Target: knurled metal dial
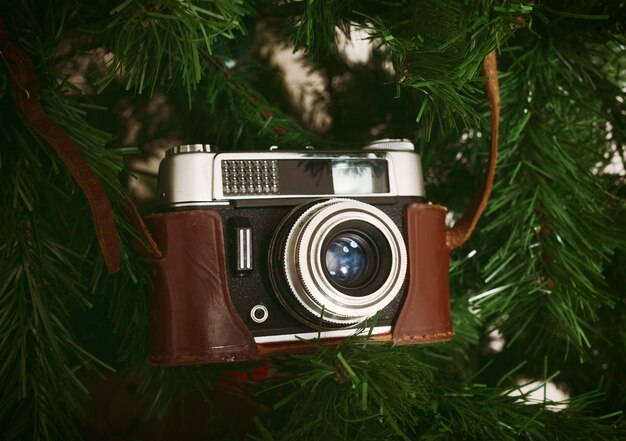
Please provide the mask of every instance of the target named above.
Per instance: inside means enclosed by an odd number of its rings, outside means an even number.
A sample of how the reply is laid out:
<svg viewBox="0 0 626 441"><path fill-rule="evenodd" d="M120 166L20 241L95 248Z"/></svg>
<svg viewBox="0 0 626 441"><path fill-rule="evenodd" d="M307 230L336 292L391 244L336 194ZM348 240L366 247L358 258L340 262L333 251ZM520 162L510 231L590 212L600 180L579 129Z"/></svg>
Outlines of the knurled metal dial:
<svg viewBox="0 0 626 441"><path fill-rule="evenodd" d="M366 150L393 151L406 151L413 152L415 148L413 143L407 139L382 139L373 141L366 145L363 149Z"/></svg>
<svg viewBox="0 0 626 441"><path fill-rule="evenodd" d="M176 146L166 150L166 156L173 156L178 154L191 153L211 153L211 145L207 144L188 144L186 145Z"/></svg>

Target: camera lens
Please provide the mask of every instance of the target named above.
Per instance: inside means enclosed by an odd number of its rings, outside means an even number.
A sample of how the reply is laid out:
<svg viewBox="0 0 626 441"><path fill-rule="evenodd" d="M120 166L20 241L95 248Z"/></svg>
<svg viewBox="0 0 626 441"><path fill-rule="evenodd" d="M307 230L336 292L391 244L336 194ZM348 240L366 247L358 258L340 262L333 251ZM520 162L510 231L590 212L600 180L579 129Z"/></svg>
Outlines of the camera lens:
<svg viewBox="0 0 626 441"><path fill-rule="evenodd" d="M332 239L325 250L325 257L324 262L326 272L331 281L340 286L349 287L360 286L367 282L371 277L372 272L376 270L376 257L372 249L372 245L365 240L360 235L352 233L342 234Z"/></svg>
<svg viewBox="0 0 626 441"><path fill-rule="evenodd" d="M279 227L272 240L269 259L270 277L278 298L288 311L302 322L315 327L321 322L328 327L349 326L363 321L388 305L399 293L406 275L407 255L403 237L395 223L380 209L365 203L348 199L331 199L299 207L290 213Z"/></svg>
<svg viewBox="0 0 626 441"><path fill-rule="evenodd" d="M323 274L338 293L353 297L362 297L370 295L376 292L383 286L390 276L393 268L392 261L393 259L390 238L381 231L381 226L377 226L367 221L355 219L342 219L336 226L331 229L322 243L323 265Z"/></svg>

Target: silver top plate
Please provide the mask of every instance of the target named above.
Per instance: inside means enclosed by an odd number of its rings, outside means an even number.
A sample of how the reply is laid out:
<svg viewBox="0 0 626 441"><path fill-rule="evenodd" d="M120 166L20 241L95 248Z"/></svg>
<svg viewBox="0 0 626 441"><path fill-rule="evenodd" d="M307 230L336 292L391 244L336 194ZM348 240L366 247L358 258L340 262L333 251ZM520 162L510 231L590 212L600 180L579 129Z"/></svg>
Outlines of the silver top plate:
<svg viewBox="0 0 626 441"><path fill-rule="evenodd" d="M425 197L419 154L412 151L384 151L380 150L342 151L263 151L216 153L207 152L206 145L179 146L176 151L163 159L159 167L158 204L162 207L177 207L220 204L234 200L293 199L310 199L330 197L403 196Z"/></svg>

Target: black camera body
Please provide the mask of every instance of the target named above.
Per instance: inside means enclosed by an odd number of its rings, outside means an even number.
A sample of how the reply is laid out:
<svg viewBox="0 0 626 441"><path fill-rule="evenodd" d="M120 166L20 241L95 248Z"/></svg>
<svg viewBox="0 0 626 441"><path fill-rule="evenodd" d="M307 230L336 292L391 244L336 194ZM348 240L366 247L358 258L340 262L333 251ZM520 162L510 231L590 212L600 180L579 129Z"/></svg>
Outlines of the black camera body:
<svg viewBox="0 0 626 441"><path fill-rule="evenodd" d="M346 337L359 328L374 335L388 333L402 303L406 288L407 254L404 235L404 205L424 201L419 157L410 142L402 140L383 140L369 145L360 151L288 152L282 151L215 153L207 145L186 145L170 149L159 170L159 205L162 210L213 210L222 217L228 285L233 305L258 344L295 342L301 339Z"/></svg>
<svg viewBox="0 0 626 441"><path fill-rule="evenodd" d="M329 345L357 332L399 344L414 344L451 339L448 272L449 261L445 225L445 208L425 202L420 159L409 140L380 140L354 151L283 151L215 152L208 144L185 145L169 149L159 168L157 212L145 218L146 224L163 255L148 259L154 281L150 302L153 363L169 365L251 360L267 354L305 350L303 341L318 339Z"/></svg>
<svg viewBox="0 0 626 441"><path fill-rule="evenodd" d="M401 305L407 283L403 283L400 291L391 302L376 314L374 324L369 319L345 326L337 326L309 315L297 303L291 307L292 312L280 301L288 295L288 286L281 286L282 265L270 266L270 255L281 250L272 239L284 221L296 206L288 206L254 207L230 207L216 210L222 218L224 227L225 250L228 272L228 282L233 303L257 343L272 343L295 341L299 338L309 339L317 337L321 328L321 338L341 337L353 334L356 327L363 327L368 334L372 325L374 334L388 333ZM242 272L238 261L241 257L239 238L242 228L251 228L251 270ZM402 231L404 230L404 206L382 203L376 204L368 202L387 214ZM396 202L407 204L416 201L410 197ZM282 291L282 296L278 297L276 287ZM271 258L276 261L277 256Z"/></svg>

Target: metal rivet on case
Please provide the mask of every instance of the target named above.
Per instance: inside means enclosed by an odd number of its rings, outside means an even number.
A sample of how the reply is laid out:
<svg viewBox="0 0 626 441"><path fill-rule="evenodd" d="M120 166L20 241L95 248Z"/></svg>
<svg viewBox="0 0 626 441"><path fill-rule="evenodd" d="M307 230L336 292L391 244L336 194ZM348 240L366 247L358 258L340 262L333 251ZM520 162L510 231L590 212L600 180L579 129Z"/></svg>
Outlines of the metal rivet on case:
<svg viewBox="0 0 626 441"><path fill-rule="evenodd" d="M250 316L253 321L257 323L262 323L266 321L269 315L269 313L268 309L264 305L258 304L252 308L250 312Z"/></svg>

